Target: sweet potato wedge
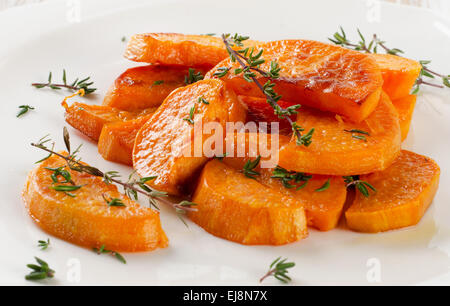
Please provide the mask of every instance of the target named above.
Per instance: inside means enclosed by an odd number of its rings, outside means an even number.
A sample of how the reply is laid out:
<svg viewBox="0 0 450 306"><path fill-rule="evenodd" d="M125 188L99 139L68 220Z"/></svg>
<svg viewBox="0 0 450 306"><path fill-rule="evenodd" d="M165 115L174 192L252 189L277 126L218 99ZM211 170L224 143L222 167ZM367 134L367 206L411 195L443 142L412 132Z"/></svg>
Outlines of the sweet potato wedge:
<svg viewBox="0 0 450 306"><path fill-rule="evenodd" d="M215 65L228 56L225 46L220 38L206 35L189 35L173 33L148 33L134 35L129 42L125 53L125 57L130 60L138 62L144 62L153 64L172 65L178 65L192 67L204 66L211 67ZM245 46L252 46L260 42L246 41Z"/></svg>
<svg viewBox="0 0 450 306"><path fill-rule="evenodd" d="M211 234L235 242L248 245L281 245L301 240L307 236L307 226L303 206L293 198L266 187L254 180L248 178L235 170L216 160L207 163L202 172L199 183L193 197L192 201L196 203L197 212L189 212L189 218Z"/></svg>
<svg viewBox="0 0 450 306"><path fill-rule="evenodd" d="M411 122L415 107L416 103L417 97L416 95L410 95L403 98L393 101L392 100L393 104L397 110L399 115L399 119L402 137L402 142L407 138L410 128Z"/></svg>
<svg viewBox="0 0 450 306"><path fill-rule="evenodd" d="M182 192L183 185L197 170L207 162L208 158L203 150L202 144L210 137L209 133L204 133L202 128L194 132L194 127L213 122L220 125L223 132L227 122L245 122L246 110L238 100L234 92L223 82L219 80L204 80L176 90L170 94L148 122L144 125L137 135L133 153L133 167L142 177L157 176L155 180L150 181L149 184L159 190L178 195ZM202 103L201 98L208 103Z"/></svg>
<svg viewBox="0 0 450 306"><path fill-rule="evenodd" d="M133 112L123 111L109 106L99 105L91 105L83 103L75 102L69 106L66 102L62 102L65 109L65 121L88 137L95 141L98 141L103 127L106 124L114 122L122 122L135 119L140 116L146 115L155 111L155 108L150 108L146 110L138 112Z"/></svg>
<svg viewBox="0 0 450 306"><path fill-rule="evenodd" d="M170 93L175 89L186 85L185 78L188 74L188 68L184 67L168 67L147 65L139 67L131 68L127 70L117 78L106 94L104 99L103 104L126 111L136 111L152 107L159 106ZM201 69L196 69L196 71L205 74L207 70Z"/></svg>
<svg viewBox="0 0 450 306"><path fill-rule="evenodd" d="M287 169L302 172L326 175L346 176L371 173L385 169L393 162L400 152L401 134L398 115L388 96L383 93L376 109L363 123L354 123L341 120L333 115L304 107L299 110L297 123L308 131L315 127L311 145L307 147L297 145L295 137L293 137L290 144L280 150L280 166ZM362 133L369 133L369 136Z"/></svg>
<svg viewBox="0 0 450 306"><path fill-rule="evenodd" d="M358 52L319 42L304 40L283 40L266 43L260 47L264 50L263 56L266 62L261 65L261 70L270 71L270 62L277 60L281 69L279 79L275 80L275 90L284 100L343 115L354 122L360 122L369 116L377 106L381 92L383 81L380 70L374 59ZM234 89L237 94L258 97L265 97L253 82L249 83L243 78L242 74L235 75L233 71L240 65L232 62L229 58L220 63L207 74L206 78L213 78L219 67L231 67L230 72L222 78ZM267 80L258 74L257 78L263 85Z"/></svg>
<svg viewBox="0 0 450 306"><path fill-rule="evenodd" d="M395 100L406 97L410 94L411 90L414 85L416 80L419 76L421 70L421 66L419 62L402 57L386 54L370 54L369 56L373 58L380 68L384 82L383 85L383 90L387 93L391 100Z"/></svg>
<svg viewBox="0 0 450 306"><path fill-rule="evenodd" d="M397 160L390 167L383 171L374 173L366 176L361 176L361 180L367 181L375 187L377 191L373 193L367 198L358 193L353 203L345 214L349 228L356 231L373 233L391 230L411 226L417 224L420 220L431 203L437 190L439 184L440 170L439 166L430 158L407 151L403 150Z"/></svg>
<svg viewBox="0 0 450 306"><path fill-rule="evenodd" d="M248 160L254 161L258 156L262 156L260 164L255 170L260 174L254 177L260 183L281 193L294 198L304 206L308 225L322 231L327 231L335 228L342 214L347 194L347 189L342 177L331 177L316 175L299 182L289 181L284 184L280 178L274 178L277 161L276 155L278 154L277 150L288 143L289 138L281 135L275 135L279 137L278 141L272 141L273 135L245 133L236 133L231 137L226 137L228 147L228 141L234 141L234 153L227 150L227 154L223 159L223 163L237 170L241 171ZM329 179L329 186L326 190L319 192L316 191L325 185ZM310 176L305 174L305 178Z"/></svg>
<svg viewBox="0 0 450 306"><path fill-rule="evenodd" d="M168 244L168 240L161 226L158 212L142 206L120 193L115 185L105 183L101 178L71 170L67 166L65 170L69 172L74 183L82 188L72 192L75 197L70 196L63 192L54 190L51 186L64 185L71 185L66 183L53 183L51 176L54 172L47 168L57 168L66 166L66 162L60 157L54 155L32 170L28 176L25 188L23 192L23 198L30 215L42 229L52 235L78 245L90 248L104 246L109 250L128 252L148 251L158 248L165 248ZM108 199L119 198L127 207L109 207L103 196ZM67 155L64 151L60 154ZM59 176L59 182L63 180Z"/></svg>
<svg viewBox="0 0 450 306"><path fill-rule="evenodd" d="M132 154L136 136L138 132L146 122L150 119L153 114L148 114L133 120L125 121L121 121L105 124L101 132L98 142L98 151L104 159L114 162L121 163L127 165L132 166Z"/></svg>

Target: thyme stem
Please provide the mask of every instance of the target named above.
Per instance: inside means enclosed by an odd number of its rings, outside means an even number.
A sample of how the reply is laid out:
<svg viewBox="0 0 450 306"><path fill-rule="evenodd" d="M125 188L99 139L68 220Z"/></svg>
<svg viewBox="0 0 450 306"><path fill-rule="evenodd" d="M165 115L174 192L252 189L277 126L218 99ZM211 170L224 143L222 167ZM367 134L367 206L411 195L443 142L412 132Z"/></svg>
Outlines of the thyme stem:
<svg viewBox="0 0 450 306"><path fill-rule="evenodd" d="M250 69L258 72L267 78L267 73L257 68L251 67L248 64L248 59L239 53L232 49L229 43L225 34L222 34L222 39L229 53L233 55L238 63L240 64L243 69L250 68ZM279 106L276 100L271 96L267 94L263 86L257 79L255 76L249 76L256 85L264 94L268 100L270 100L273 105ZM293 131L296 135L297 140L303 138L298 129L293 129ZM284 116L291 126L294 126L294 123L290 117L291 116ZM279 107L283 111L287 111L286 109ZM245 64L244 62L245 59Z"/></svg>

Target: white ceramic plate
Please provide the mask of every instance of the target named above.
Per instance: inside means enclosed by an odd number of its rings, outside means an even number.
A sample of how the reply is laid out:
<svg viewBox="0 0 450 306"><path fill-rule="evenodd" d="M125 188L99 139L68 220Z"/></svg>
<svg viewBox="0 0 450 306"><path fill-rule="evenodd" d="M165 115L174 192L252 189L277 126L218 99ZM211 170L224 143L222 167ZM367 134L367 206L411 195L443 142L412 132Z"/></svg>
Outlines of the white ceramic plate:
<svg viewBox="0 0 450 306"><path fill-rule="evenodd" d="M121 10L42 32L23 43L9 35L8 44L2 46L0 62L0 103L2 145L0 163L1 174L0 260L3 264L0 284L25 284L26 264L32 262L35 255L46 260L57 270L56 278L48 284L67 284L232 285L241 284L256 285L272 260L279 256L287 257L298 265L290 271L294 285L328 284L450 284L449 266L450 238L450 195L448 170L450 166L450 107L449 90L424 89L419 96L411 133L403 147L436 159L442 169L441 187L432 206L417 227L376 235L360 234L341 228L325 233L311 230L309 239L289 245L278 247L248 247L216 238L190 222L188 230L171 210L163 208L161 215L163 226L170 240L170 248L142 254L125 254L129 264L123 265L109 256L97 256L92 252L50 236L53 245L45 252L36 247L37 240L49 237L34 224L23 207L21 193L27 173L44 154L28 145L49 132L62 148L61 131L65 123L60 102L67 93L33 89L29 84L34 81L45 81L49 70L59 79L63 68L67 69L69 78L90 75L99 89L92 98L79 100L99 105L107 88L122 71L134 65L121 58L125 45L120 38L142 32L218 33L238 32L248 34L255 39L306 38L325 41L341 24L356 39L355 31L358 26L365 34L377 33L391 45L406 50L408 56L418 59L432 59L435 70L450 72L450 21L424 10L392 5L380 5L375 1L155 1L150 4ZM82 156L84 160L101 168L128 174L132 169L104 161L98 154L95 144L71 128L73 143L83 143ZM31 104L37 108L19 120L15 117L18 105ZM17 18L27 19L28 11L17 11ZM380 283L373 273L379 267ZM86 1L82 1L83 9L88 9ZM269 279L266 284L278 284Z"/></svg>

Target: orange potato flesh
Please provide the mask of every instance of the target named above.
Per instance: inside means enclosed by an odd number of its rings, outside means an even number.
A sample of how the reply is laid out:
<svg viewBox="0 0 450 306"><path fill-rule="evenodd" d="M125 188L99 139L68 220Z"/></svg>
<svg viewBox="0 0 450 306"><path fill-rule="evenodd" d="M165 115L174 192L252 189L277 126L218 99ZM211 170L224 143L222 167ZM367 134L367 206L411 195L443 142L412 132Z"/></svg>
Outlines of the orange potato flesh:
<svg viewBox="0 0 450 306"><path fill-rule="evenodd" d="M415 107L416 103L417 97L416 95L410 95L403 98L393 101L393 104L397 110L399 115L399 119L402 137L402 142L407 138L410 128L411 122Z"/></svg>
<svg viewBox="0 0 450 306"><path fill-rule="evenodd" d="M52 181L50 176L53 172L44 168L58 168L66 165L65 161L60 157L54 155L36 167L29 175L22 195L30 215L43 230L52 235L78 245L90 248L104 246L108 249L123 252L130 252L149 251L158 248L165 248L168 244L168 240L161 226L158 212L142 206L120 193L115 185L105 183L101 178L67 169L76 185L85 185L78 190L71 192L77 197L71 197L62 192L51 189ZM108 199L115 198L122 200L126 207L109 207L103 198L103 193ZM63 151L61 154L66 155Z"/></svg>
<svg viewBox="0 0 450 306"><path fill-rule="evenodd" d="M280 166L287 169L302 172L326 175L346 176L370 173L386 169L393 162L400 152L401 136L398 114L387 95L383 93L376 109L366 120L359 124L343 121L331 114L305 108L300 108L297 123L308 131L315 127L311 145L307 147L297 145L295 137L291 138L291 143L280 150ZM368 132L371 136L348 132L355 129ZM365 136L367 141L356 139L352 136Z"/></svg>
<svg viewBox="0 0 450 306"><path fill-rule="evenodd" d="M375 60L380 68L384 82L383 85L383 89L392 100L403 98L409 95L413 86L414 86L416 80L419 76L421 70L421 66L419 62L402 57L386 54L371 54L370 56Z"/></svg>
<svg viewBox="0 0 450 306"><path fill-rule="evenodd" d="M302 40L283 40L266 43L260 47L264 49L263 56L266 62L261 65L261 70L270 71L270 62L277 60L281 69L279 79L273 81L276 85L274 89L284 100L315 108L340 114L355 122L360 122L369 116L376 107L380 97L383 80L378 66L374 60L359 52L350 50L335 46L314 41ZM229 73L223 78L235 91L239 95L259 97L265 97L255 84L245 81L241 74L235 75L233 71L239 67L238 63L231 63L231 59L225 59L207 74L205 78L213 78L219 67L232 67ZM257 78L262 85L268 80L258 74Z"/></svg>
<svg viewBox="0 0 450 306"><path fill-rule="evenodd" d="M141 112L132 112L124 111L108 106L90 105L76 102L69 106L67 103L63 102L63 106L65 109L65 121L88 137L95 141L99 139L103 126L108 123L132 120L142 115L153 112L154 108L147 109Z"/></svg>
<svg viewBox="0 0 450 306"><path fill-rule="evenodd" d="M307 236L307 225L304 210L301 204L293 198L284 195L244 176L244 175L218 161L214 160L206 164L201 175L200 180L192 200L197 206L198 211L189 213L189 217L196 223L211 234L235 242L248 245L281 245L301 240Z"/></svg>
<svg viewBox="0 0 450 306"><path fill-rule="evenodd" d="M111 123L104 125L98 141L98 150L104 159L114 162L121 163L127 165L132 166L132 154L136 136L138 132L146 122L150 119L153 114L149 114L136 119L123 122L121 121Z"/></svg>
<svg viewBox="0 0 450 306"><path fill-rule="evenodd" d="M204 127L206 123L215 122L224 130L226 122L245 122L245 109L240 103L232 90L223 82L219 80L204 80L176 90L170 94L148 122L144 125L137 135L133 153L133 165L138 174L144 177L157 176L157 178L148 183L154 188L171 194L178 195L182 193L183 186L192 176L198 170L207 162L208 158L203 150L202 144L209 138L209 134L202 131L194 131L194 125L184 120L190 118L190 113L195 105L195 111L191 119ZM204 98L209 104L200 103L198 98ZM201 150L195 153L194 150Z"/></svg>
<svg viewBox="0 0 450 306"><path fill-rule="evenodd" d="M153 66L149 65L129 69L119 76L108 91L104 99L103 104L126 111L136 111L152 107L159 106L170 93L177 88L185 86L185 78L188 74L188 68L184 67L171 67ZM201 69L195 72L200 72L204 75L207 70Z"/></svg>
<svg viewBox="0 0 450 306"><path fill-rule="evenodd" d="M223 163L237 170L242 170L247 161L256 159L260 155L264 155L261 159L260 166L256 170L261 174L255 177L258 182L283 194L294 198L304 206L308 225L322 231L327 231L335 228L342 214L347 194L347 189L342 177L331 177L314 175L302 189L292 188L285 187L279 179L272 178L273 172L277 162L276 158L272 158L275 165L270 165L269 161L272 156L270 153L273 144L274 152L288 143L289 138L279 135L278 146L276 141L272 141L271 136L264 134L240 133L236 133L231 137L227 137L227 142L234 141L234 153L227 150L228 155L223 159ZM323 186L330 179L330 186L326 191L317 192L315 191ZM304 182L298 182L297 187L302 186ZM261 140L265 141L260 148ZM269 163L267 165L263 164L264 160ZM245 151L244 155L237 153ZM260 168L269 166L272 168ZM289 183L293 186L293 181Z"/></svg>
<svg viewBox="0 0 450 306"><path fill-rule="evenodd" d="M432 159L407 151L403 150L397 160L390 167L383 171L364 176L361 176L361 180L367 181L375 187L377 191L373 193L367 198L358 193L353 203L347 211L345 215L349 228L356 231L373 233L386 231L411 226L418 223L431 203L437 190L439 184L440 168Z"/></svg>
<svg viewBox="0 0 450 306"><path fill-rule="evenodd" d="M227 52L221 38L204 35L189 35L173 33L147 33L134 35L129 42L125 53L125 57L132 61L166 65L178 65L192 67L205 66L210 68L229 56ZM250 41L246 41L244 46L252 46L258 44L258 42Z"/></svg>

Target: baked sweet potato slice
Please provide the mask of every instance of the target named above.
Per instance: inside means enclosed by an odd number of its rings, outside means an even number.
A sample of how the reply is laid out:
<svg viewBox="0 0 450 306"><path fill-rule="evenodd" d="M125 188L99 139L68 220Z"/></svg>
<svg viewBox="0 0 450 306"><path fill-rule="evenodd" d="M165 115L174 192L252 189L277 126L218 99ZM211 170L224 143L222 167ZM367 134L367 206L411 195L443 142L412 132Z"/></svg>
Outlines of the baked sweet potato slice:
<svg viewBox="0 0 450 306"><path fill-rule="evenodd" d="M279 79L275 80L275 90L284 100L343 115L355 122L360 122L369 116L376 107L378 103L383 82L380 70L374 59L358 52L315 41L303 40L283 40L266 43L260 47L264 50L263 56L266 62L261 65L262 70L269 71L271 62L277 60L281 69ZM240 65L232 62L229 58L220 63L207 74L206 78L213 78L219 67L231 67L230 72L222 79L232 86L237 94L258 97L265 97L254 83L249 83L244 79L242 74L235 75L232 71ZM267 80L258 74L257 78L263 85Z"/></svg>
<svg viewBox="0 0 450 306"><path fill-rule="evenodd" d="M254 169L260 174L254 176L258 182L281 193L294 198L303 205L306 214L308 225L323 231L327 231L335 228L342 214L347 194L347 189L342 177L325 176L302 174L303 180L286 180L283 182L279 175L280 172L287 173L292 176L301 174L293 173L285 169L281 169L277 167L277 158L278 150L288 143L289 138L281 135L270 135L254 133L236 133L231 137L226 137L227 143L234 140L234 153L227 150L227 154L223 159L223 163L241 172L245 164L249 161L253 161L259 156L261 156L261 161L258 167ZM318 192L327 182L329 186L326 190ZM273 137L279 137L278 141L274 141Z"/></svg>
<svg viewBox="0 0 450 306"><path fill-rule="evenodd" d="M71 170L67 167L63 169L69 172L74 183L82 188L72 192L72 196L60 191L56 191L52 187L62 185L71 185L66 183L54 183L51 176L54 172L48 168L54 169L66 166L65 160L60 157L54 155L32 170L28 176L25 188L23 192L23 198L30 215L42 229L52 235L78 245L90 248L104 246L109 250L128 252L148 251L158 248L165 248L168 244L168 240L161 226L158 212L142 206L120 193L115 185L105 183L101 178ZM109 206L103 197L110 199L116 198L122 201L127 207L117 207ZM63 180L59 175L59 182ZM61 154L66 155L63 151Z"/></svg>
<svg viewBox="0 0 450 306"><path fill-rule="evenodd" d="M368 56L373 58L380 68L384 82L383 85L383 90L387 93L391 100L395 100L406 97L410 94L411 90L414 85L416 80L419 76L421 70L421 66L419 62L406 58L388 54L372 54Z"/></svg>
<svg viewBox="0 0 450 306"><path fill-rule="evenodd" d="M367 119L360 123L355 123L344 121L340 117L304 107L299 110L297 123L307 131L314 128L314 132L311 145L307 147L297 145L295 137L293 137L290 144L280 150L280 166L287 169L302 172L326 175L343 176L365 174L386 169L393 162L400 152L401 134L398 115L388 96L383 93L376 109Z"/></svg>
<svg viewBox="0 0 450 306"><path fill-rule="evenodd" d="M406 139L408 135L410 128L411 122L415 107L416 103L417 97L416 95L410 95L403 98L393 101L393 104L397 110L399 115L399 119L402 137L402 141Z"/></svg>
<svg viewBox="0 0 450 306"><path fill-rule="evenodd" d="M227 166L219 161L214 160L207 163L202 172L199 183L194 194L192 201L196 203L197 212L189 212L189 217L196 223L208 232L216 236L239 243L249 245L281 245L301 240L307 236L307 227L304 209L300 203L291 197L286 196L255 181L246 177L232 168Z"/></svg>
<svg viewBox="0 0 450 306"><path fill-rule="evenodd" d="M106 124L114 122L122 122L135 119L141 116L146 115L155 111L155 108L150 108L143 111L133 112L123 111L109 106L101 105L91 105L83 103L75 102L69 106L66 102L62 102L65 109L65 120L74 128L93 140L98 142L103 126Z"/></svg>
<svg viewBox="0 0 450 306"><path fill-rule="evenodd" d="M201 167L207 162L208 157L203 150L202 143L211 137L210 133L203 133L203 128L194 132L194 127L213 122L219 125L224 132L226 122L244 122L246 114L245 109L238 100L234 92L223 82L219 80L204 80L176 90L170 94L148 122L144 125L137 135L133 153L133 167L142 177L157 176L155 180L150 181L149 184L159 190L178 195L182 193L183 185Z"/></svg>
<svg viewBox="0 0 450 306"><path fill-rule="evenodd" d="M358 193L353 203L345 214L349 228L356 231L373 233L391 230L411 226L417 224L420 220L431 203L439 186L440 169L438 165L430 158L407 151L403 150L398 158L390 167L383 171L378 172L365 176L361 176L361 180L367 181L376 188L377 192L371 193L369 197L364 197L362 194Z"/></svg>
<svg viewBox="0 0 450 306"><path fill-rule="evenodd" d="M132 154L136 136L138 132L146 122L150 119L153 114L148 114L133 120L109 123L103 126L98 142L98 151L104 159L114 162L121 163L127 165L132 166Z"/></svg>
<svg viewBox="0 0 450 306"><path fill-rule="evenodd" d="M126 111L136 111L148 108L159 106L170 93L175 89L186 85L185 78L189 73L189 69L185 67L177 67L155 66L150 65L132 68L127 70L117 78L108 91L104 99L103 104ZM196 69L196 71L205 74L207 70L201 69Z"/></svg>
<svg viewBox="0 0 450 306"><path fill-rule="evenodd" d="M129 42L125 53L125 57L130 60L138 62L144 62L153 64L172 65L178 65L192 67L204 66L211 67L215 65L228 56L225 46L220 38L206 35L189 35L174 33L148 33L134 35ZM252 46L260 42L246 41L245 46Z"/></svg>

